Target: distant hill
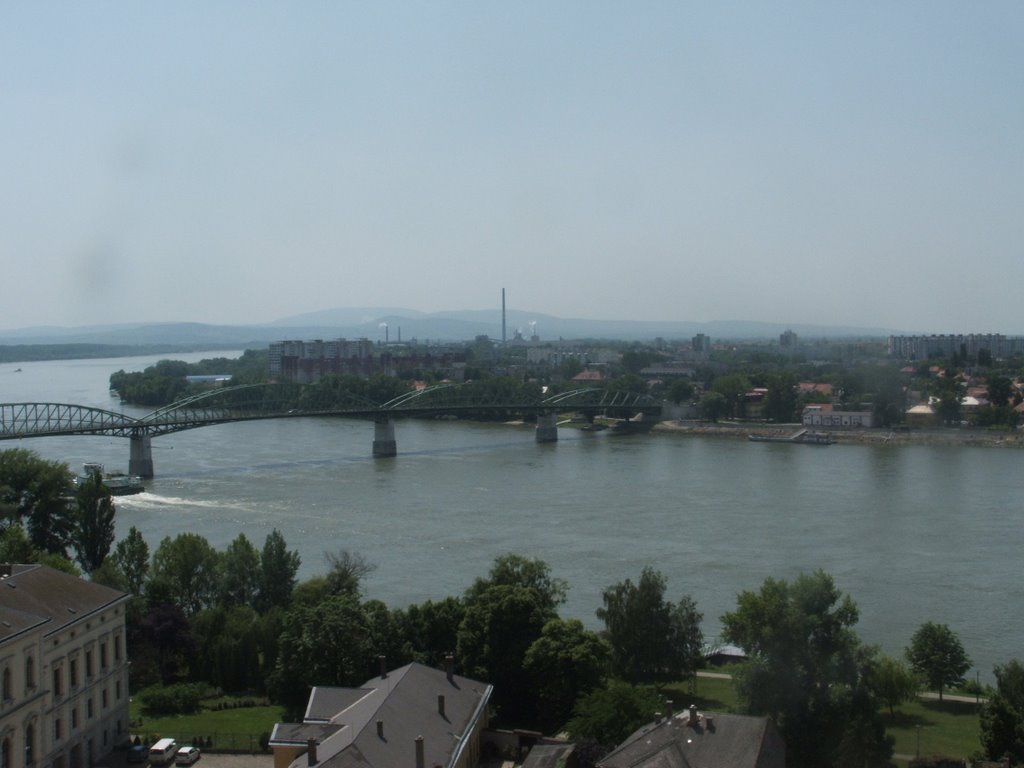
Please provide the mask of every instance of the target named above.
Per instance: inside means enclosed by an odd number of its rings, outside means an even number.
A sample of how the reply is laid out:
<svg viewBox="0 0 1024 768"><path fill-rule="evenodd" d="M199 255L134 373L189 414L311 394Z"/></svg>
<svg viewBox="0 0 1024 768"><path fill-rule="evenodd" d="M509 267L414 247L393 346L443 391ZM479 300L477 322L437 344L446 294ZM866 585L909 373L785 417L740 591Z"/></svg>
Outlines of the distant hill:
<svg viewBox="0 0 1024 768"><path fill-rule="evenodd" d="M76 327L38 327L0 331L0 344L91 344L208 349L220 347L255 348L280 339L359 338L400 340L467 341L484 334L496 340L502 337L501 310L471 310L428 313L398 308L339 308L291 316L260 325L212 325L193 323L126 324ZM598 320L564 318L509 309L506 316L506 337L512 339L518 329L527 338L535 332L543 342L564 339L600 339L647 342L657 337L672 340L687 339L701 332L714 340L744 340L775 339L787 329L794 331L803 339L840 338L877 338L900 332L892 329L798 324L791 325L751 321L717 321L713 322Z"/></svg>

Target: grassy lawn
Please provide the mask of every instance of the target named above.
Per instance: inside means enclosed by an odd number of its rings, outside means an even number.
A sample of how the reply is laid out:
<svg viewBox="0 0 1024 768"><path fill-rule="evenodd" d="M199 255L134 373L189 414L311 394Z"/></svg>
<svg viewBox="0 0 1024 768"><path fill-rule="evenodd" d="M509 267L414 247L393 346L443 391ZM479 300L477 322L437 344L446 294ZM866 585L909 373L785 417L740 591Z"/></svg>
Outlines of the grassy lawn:
<svg viewBox="0 0 1024 768"><path fill-rule="evenodd" d="M896 738L895 753L916 756L919 735L920 739L920 754L924 756L939 755L965 758L980 750L978 706L972 703L920 699L897 708L894 716L884 713L887 730Z"/></svg>
<svg viewBox="0 0 1024 768"><path fill-rule="evenodd" d="M131 722L142 724L133 725L132 732L143 736L143 740L151 742L160 737L173 737L181 744L190 743L194 737L212 737L215 748L248 751L251 742L258 745L259 734L272 732L274 724L283 719L283 709L278 706L258 706L233 708L218 710L205 708L196 714L161 717L146 717L142 715L137 702L131 702Z"/></svg>

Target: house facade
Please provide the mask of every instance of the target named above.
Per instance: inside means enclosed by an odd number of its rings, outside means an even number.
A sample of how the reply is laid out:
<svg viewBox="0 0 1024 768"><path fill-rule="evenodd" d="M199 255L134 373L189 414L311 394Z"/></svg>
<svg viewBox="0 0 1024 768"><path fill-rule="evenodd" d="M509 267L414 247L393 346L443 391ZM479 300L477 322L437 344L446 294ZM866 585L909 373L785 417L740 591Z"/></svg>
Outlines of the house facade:
<svg viewBox="0 0 1024 768"><path fill-rule="evenodd" d="M0 564L0 765L4 768L87 768L128 736L128 664L125 640L125 593L44 566Z"/></svg>

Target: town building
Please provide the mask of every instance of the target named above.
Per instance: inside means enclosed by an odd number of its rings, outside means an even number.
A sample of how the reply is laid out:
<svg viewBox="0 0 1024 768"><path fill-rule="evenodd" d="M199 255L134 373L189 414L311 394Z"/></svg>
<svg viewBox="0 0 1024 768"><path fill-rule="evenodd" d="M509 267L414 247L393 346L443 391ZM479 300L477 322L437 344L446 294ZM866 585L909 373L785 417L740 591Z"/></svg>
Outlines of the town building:
<svg viewBox="0 0 1024 768"><path fill-rule="evenodd" d="M482 735L488 724L488 706L493 686L454 674L450 658L446 670L438 670L416 662L388 672L381 657L381 674L358 688L316 687L311 692L302 724L279 723L275 725L270 741L274 756L274 768L390 768L394 766L464 768L476 767L481 757Z"/></svg>
<svg viewBox="0 0 1024 768"><path fill-rule="evenodd" d="M427 371L456 379L464 369L465 354L448 350L436 351L405 347L398 344L379 348L367 338L352 340L341 338L327 341L317 339L309 341L291 340L271 342L268 352L268 372L271 379L277 381L285 380L303 384L314 383L326 375L346 375L368 378L375 375L404 376Z"/></svg>
<svg viewBox="0 0 1024 768"><path fill-rule="evenodd" d="M128 668L125 640L125 593L40 565L2 564L0 568L0 762L5 768L88 768L126 738L129 719Z"/></svg>
<svg viewBox="0 0 1024 768"><path fill-rule="evenodd" d="M848 411L836 410L829 404L813 404L805 407L802 414L802 425L812 427L839 428L871 428L873 424L873 414L871 410L861 411Z"/></svg>
<svg viewBox="0 0 1024 768"><path fill-rule="evenodd" d="M955 354L976 358L979 352L986 351L994 358L1003 358L1017 354L1024 354L1024 337L1008 337L1001 334L934 334L930 335L889 336L888 340L888 356L906 360L922 360L933 358L949 357Z"/></svg>
<svg viewBox="0 0 1024 768"><path fill-rule="evenodd" d="M706 766L710 768L785 768L785 744L777 728L769 718L726 714L700 713L694 705L688 710L674 715L670 710L666 716L636 731L597 764L599 768L661 768L689 766Z"/></svg>

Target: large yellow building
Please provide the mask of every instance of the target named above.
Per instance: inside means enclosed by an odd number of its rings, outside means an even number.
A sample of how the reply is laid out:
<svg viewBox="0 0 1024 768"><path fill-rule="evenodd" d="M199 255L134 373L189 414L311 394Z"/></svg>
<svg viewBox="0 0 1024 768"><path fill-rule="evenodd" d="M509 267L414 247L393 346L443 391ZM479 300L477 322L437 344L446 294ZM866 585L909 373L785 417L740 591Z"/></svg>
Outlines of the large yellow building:
<svg viewBox="0 0 1024 768"><path fill-rule="evenodd" d="M125 641L125 608L126 594L44 566L2 564L0 572L0 768L88 768L128 735L128 665Z"/></svg>

